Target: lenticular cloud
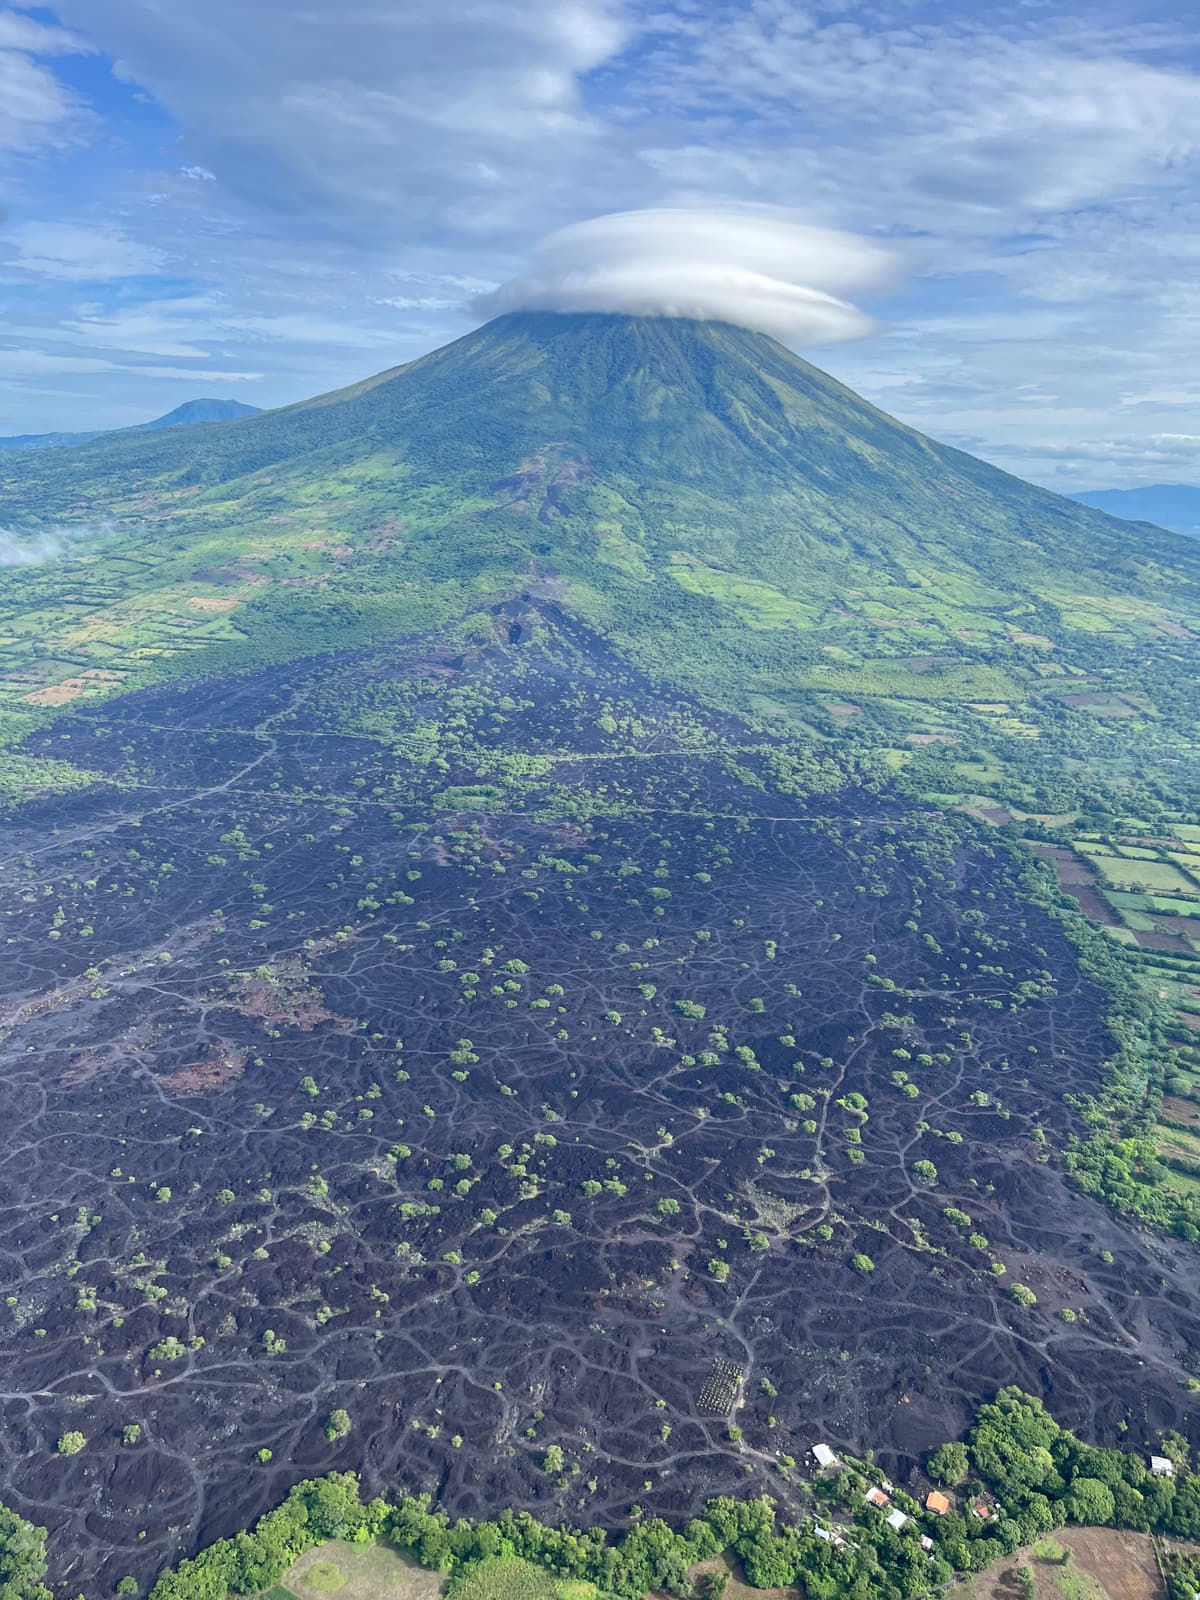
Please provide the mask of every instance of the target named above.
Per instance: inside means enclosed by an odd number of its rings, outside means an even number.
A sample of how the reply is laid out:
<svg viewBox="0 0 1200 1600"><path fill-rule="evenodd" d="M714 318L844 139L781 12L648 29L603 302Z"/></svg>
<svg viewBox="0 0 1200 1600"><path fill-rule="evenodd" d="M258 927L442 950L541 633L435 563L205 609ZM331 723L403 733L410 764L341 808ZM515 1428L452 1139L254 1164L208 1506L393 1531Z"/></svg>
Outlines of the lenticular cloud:
<svg viewBox="0 0 1200 1600"><path fill-rule="evenodd" d="M884 286L894 278L894 258L878 244L849 234L747 214L663 209L611 214L563 228L543 239L532 251L531 270L475 301L475 309L489 316L517 310L589 311L726 321L763 331L795 344L816 345L861 337L873 330L873 320L842 296Z"/></svg>

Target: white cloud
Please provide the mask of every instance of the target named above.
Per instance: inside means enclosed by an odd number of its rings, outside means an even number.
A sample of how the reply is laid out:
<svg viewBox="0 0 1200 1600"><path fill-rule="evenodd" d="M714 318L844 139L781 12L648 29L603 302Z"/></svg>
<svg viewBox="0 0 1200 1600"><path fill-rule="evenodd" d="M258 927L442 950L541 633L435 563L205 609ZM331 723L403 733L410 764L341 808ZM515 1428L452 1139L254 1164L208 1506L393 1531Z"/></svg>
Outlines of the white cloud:
<svg viewBox="0 0 1200 1600"><path fill-rule="evenodd" d="M43 376L69 374L119 374L129 377L186 380L198 383L225 382L258 382L264 378L263 372L126 363L99 357L73 355L65 352L14 348L0 349L0 377L34 378ZM73 425L80 430L97 425L77 416Z"/></svg>
<svg viewBox="0 0 1200 1600"><path fill-rule="evenodd" d="M475 301L476 309L489 315L521 309L608 312L721 320L752 327L796 343L816 345L865 336L873 328L872 320L839 294L884 287L895 277L895 259L876 243L847 234L748 213L662 209L612 214L562 228L544 239L532 250L532 270Z"/></svg>
<svg viewBox="0 0 1200 1600"><path fill-rule="evenodd" d="M5 47L6 39L27 38L30 44L40 37L44 42L57 36L56 30L40 29L29 23L30 33L24 34L9 24L24 21L0 12L0 153L25 154L44 146L65 143L86 120L86 112L74 94L44 65L23 51Z"/></svg>
<svg viewBox="0 0 1200 1600"><path fill-rule="evenodd" d="M120 306L111 312L97 307L80 308L74 317L65 319L58 330L38 329L41 336L69 336L92 347L166 357L208 359L207 343L238 341L257 345L269 343L292 347L323 346L345 349L378 349L391 345L395 334L373 319L354 321L313 310L256 314L232 308L219 295L165 298ZM430 307L461 306L461 295L455 300L429 300ZM371 303L404 306L403 300L381 299Z"/></svg>
<svg viewBox="0 0 1200 1600"><path fill-rule="evenodd" d="M599 155L604 126L584 105L579 79L619 52L628 35L622 0L439 0L438 5L386 4L373 0L297 5L290 0L206 0L202 6L146 5L143 0L59 0L56 9L117 60L121 75L149 90L182 126L181 154L188 167L215 174L223 192L312 236L340 230L387 245L402 235L408 244L477 229L502 213L544 214L552 190L566 194L584 149Z"/></svg>
<svg viewBox="0 0 1200 1600"><path fill-rule="evenodd" d="M38 58L82 53L90 48L79 36L4 7L0 12L0 154L21 155L46 147L65 144L86 126L90 118L81 102Z"/></svg>
<svg viewBox="0 0 1200 1600"><path fill-rule="evenodd" d="M58 336L68 336L89 346L164 357L207 359L208 352L199 341L212 333L220 302L214 297L200 295L158 300L122 306L110 311L97 307L79 307L75 316L64 319Z"/></svg>
<svg viewBox="0 0 1200 1600"><path fill-rule="evenodd" d="M0 249L7 245L16 248L0 261L0 265L39 278L72 282L109 281L157 273L166 262L162 250L134 241L117 229L54 221L37 221L21 224L0 240Z"/></svg>
<svg viewBox="0 0 1200 1600"><path fill-rule="evenodd" d="M1200 154L1200 76L1115 52L1113 36L1075 17L1046 16L1039 24L1017 10L913 22L839 8L822 23L810 11L765 1L715 14L695 13L672 34L668 45L650 54L637 89L643 106L668 96L675 109L721 119L711 152L693 138L682 150L671 144L647 152L660 171L675 169L683 182L702 180L707 157L729 172L741 161L751 183L773 183L786 196L790 174L808 182L816 166L824 195L876 215L882 197L892 218L940 231L980 231L1122 195L1132 187L1166 180ZM1136 35L1119 40L1128 53Z"/></svg>
<svg viewBox="0 0 1200 1600"><path fill-rule="evenodd" d="M266 375L262 371L244 370L224 370L209 368L196 368L148 365L144 366L117 368L128 375L185 381L195 384L229 383L233 384L262 382Z"/></svg>
<svg viewBox="0 0 1200 1600"><path fill-rule="evenodd" d="M46 24L8 9L0 9L0 50L14 50L33 55L59 56L86 52L89 48L81 37L56 26Z"/></svg>
<svg viewBox="0 0 1200 1600"><path fill-rule="evenodd" d="M316 345L350 347L358 349L377 349L391 345L393 335L389 329L369 322L354 324L343 319L302 311L272 315L224 315L219 324L222 329L240 333L251 339L298 345Z"/></svg>

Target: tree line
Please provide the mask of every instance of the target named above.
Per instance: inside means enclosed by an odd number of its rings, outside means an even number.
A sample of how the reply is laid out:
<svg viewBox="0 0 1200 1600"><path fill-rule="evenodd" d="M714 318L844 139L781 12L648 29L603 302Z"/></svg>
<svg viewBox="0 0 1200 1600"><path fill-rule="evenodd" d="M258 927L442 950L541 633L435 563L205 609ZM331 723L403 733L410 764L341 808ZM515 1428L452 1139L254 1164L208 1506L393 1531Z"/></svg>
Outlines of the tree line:
<svg viewBox="0 0 1200 1600"><path fill-rule="evenodd" d="M503 1511L490 1521L453 1520L425 1496L362 1500L358 1475L347 1472L301 1482L251 1529L219 1541L159 1576L149 1600L221 1600L255 1594L279 1582L303 1552L330 1538L362 1543L379 1539L448 1579L448 1600L480 1563L494 1557L519 1556L558 1578L590 1582L605 1596L636 1600L654 1590L691 1600L699 1593L689 1571L696 1563L725 1553L737 1558L753 1587L795 1586L809 1600L903 1600L941 1594L955 1573L979 1570L1069 1523L1165 1532L1185 1539L1200 1540L1200 1473L1190 1472L1187 1442L1173 1434L1160 1445L1172 1474L1154 1473L1148 1460L1123 1450L1089 1445L1058 1424L1038 1400L1010 1387L980 1408L966 1440L942 1446L926 1460L928 1476L950 1489L953 1509L942 1517L927 1513L907 1490L889 1485L892 1508L908 1518L899 1529L863 1500L864 1490L881 1478L867 1462L852 1461L813 1482L815 1515L798 1523L780 1522L771 1499L717 1497L680 1529L654 1518L637 1518L624 1531L547 1525L527 1512ZM45 1532L0 1507L0 1597L4 1600L47 1600Z"/></svg>

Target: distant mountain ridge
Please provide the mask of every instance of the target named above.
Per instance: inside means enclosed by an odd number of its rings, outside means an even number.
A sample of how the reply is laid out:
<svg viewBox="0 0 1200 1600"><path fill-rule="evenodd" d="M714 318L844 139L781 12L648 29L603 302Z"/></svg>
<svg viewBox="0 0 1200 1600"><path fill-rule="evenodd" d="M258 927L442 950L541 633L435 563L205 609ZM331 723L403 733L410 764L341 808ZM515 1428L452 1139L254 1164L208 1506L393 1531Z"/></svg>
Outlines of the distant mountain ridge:
<svg viewBox="0 0 1200 1600"><path fill-rule="evenodd" d="M1133 489L1083 491L1070 495L1077 502L1125 520L1151 523L1168 530L1192 537L1200 537L1200 486L1178 484L1174 485L1156 485Z"/></svg>
<svg viewBox="0 0 1200 1600"><path fill-rule="evenodd" d="M128 433L228 421L260 414L261 409L232 399L200 398L184 403L161 417L123 429L47 433L0 437L0 450L38 450L82 445L112 433Z"/></svg>

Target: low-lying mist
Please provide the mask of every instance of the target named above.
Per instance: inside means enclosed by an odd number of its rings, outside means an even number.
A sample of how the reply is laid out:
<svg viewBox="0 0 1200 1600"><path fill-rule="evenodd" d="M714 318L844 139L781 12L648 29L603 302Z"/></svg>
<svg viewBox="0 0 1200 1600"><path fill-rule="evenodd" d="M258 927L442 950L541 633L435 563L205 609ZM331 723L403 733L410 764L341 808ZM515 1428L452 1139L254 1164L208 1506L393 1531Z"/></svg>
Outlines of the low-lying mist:
<svg viewBox="0 0 1200 1600"><path fill-rule="evenodd" d="M35 530L23 530L0 527L0 569L40 565L63 559L100 540L112 532L111 523L63 524Z"/></svg>

